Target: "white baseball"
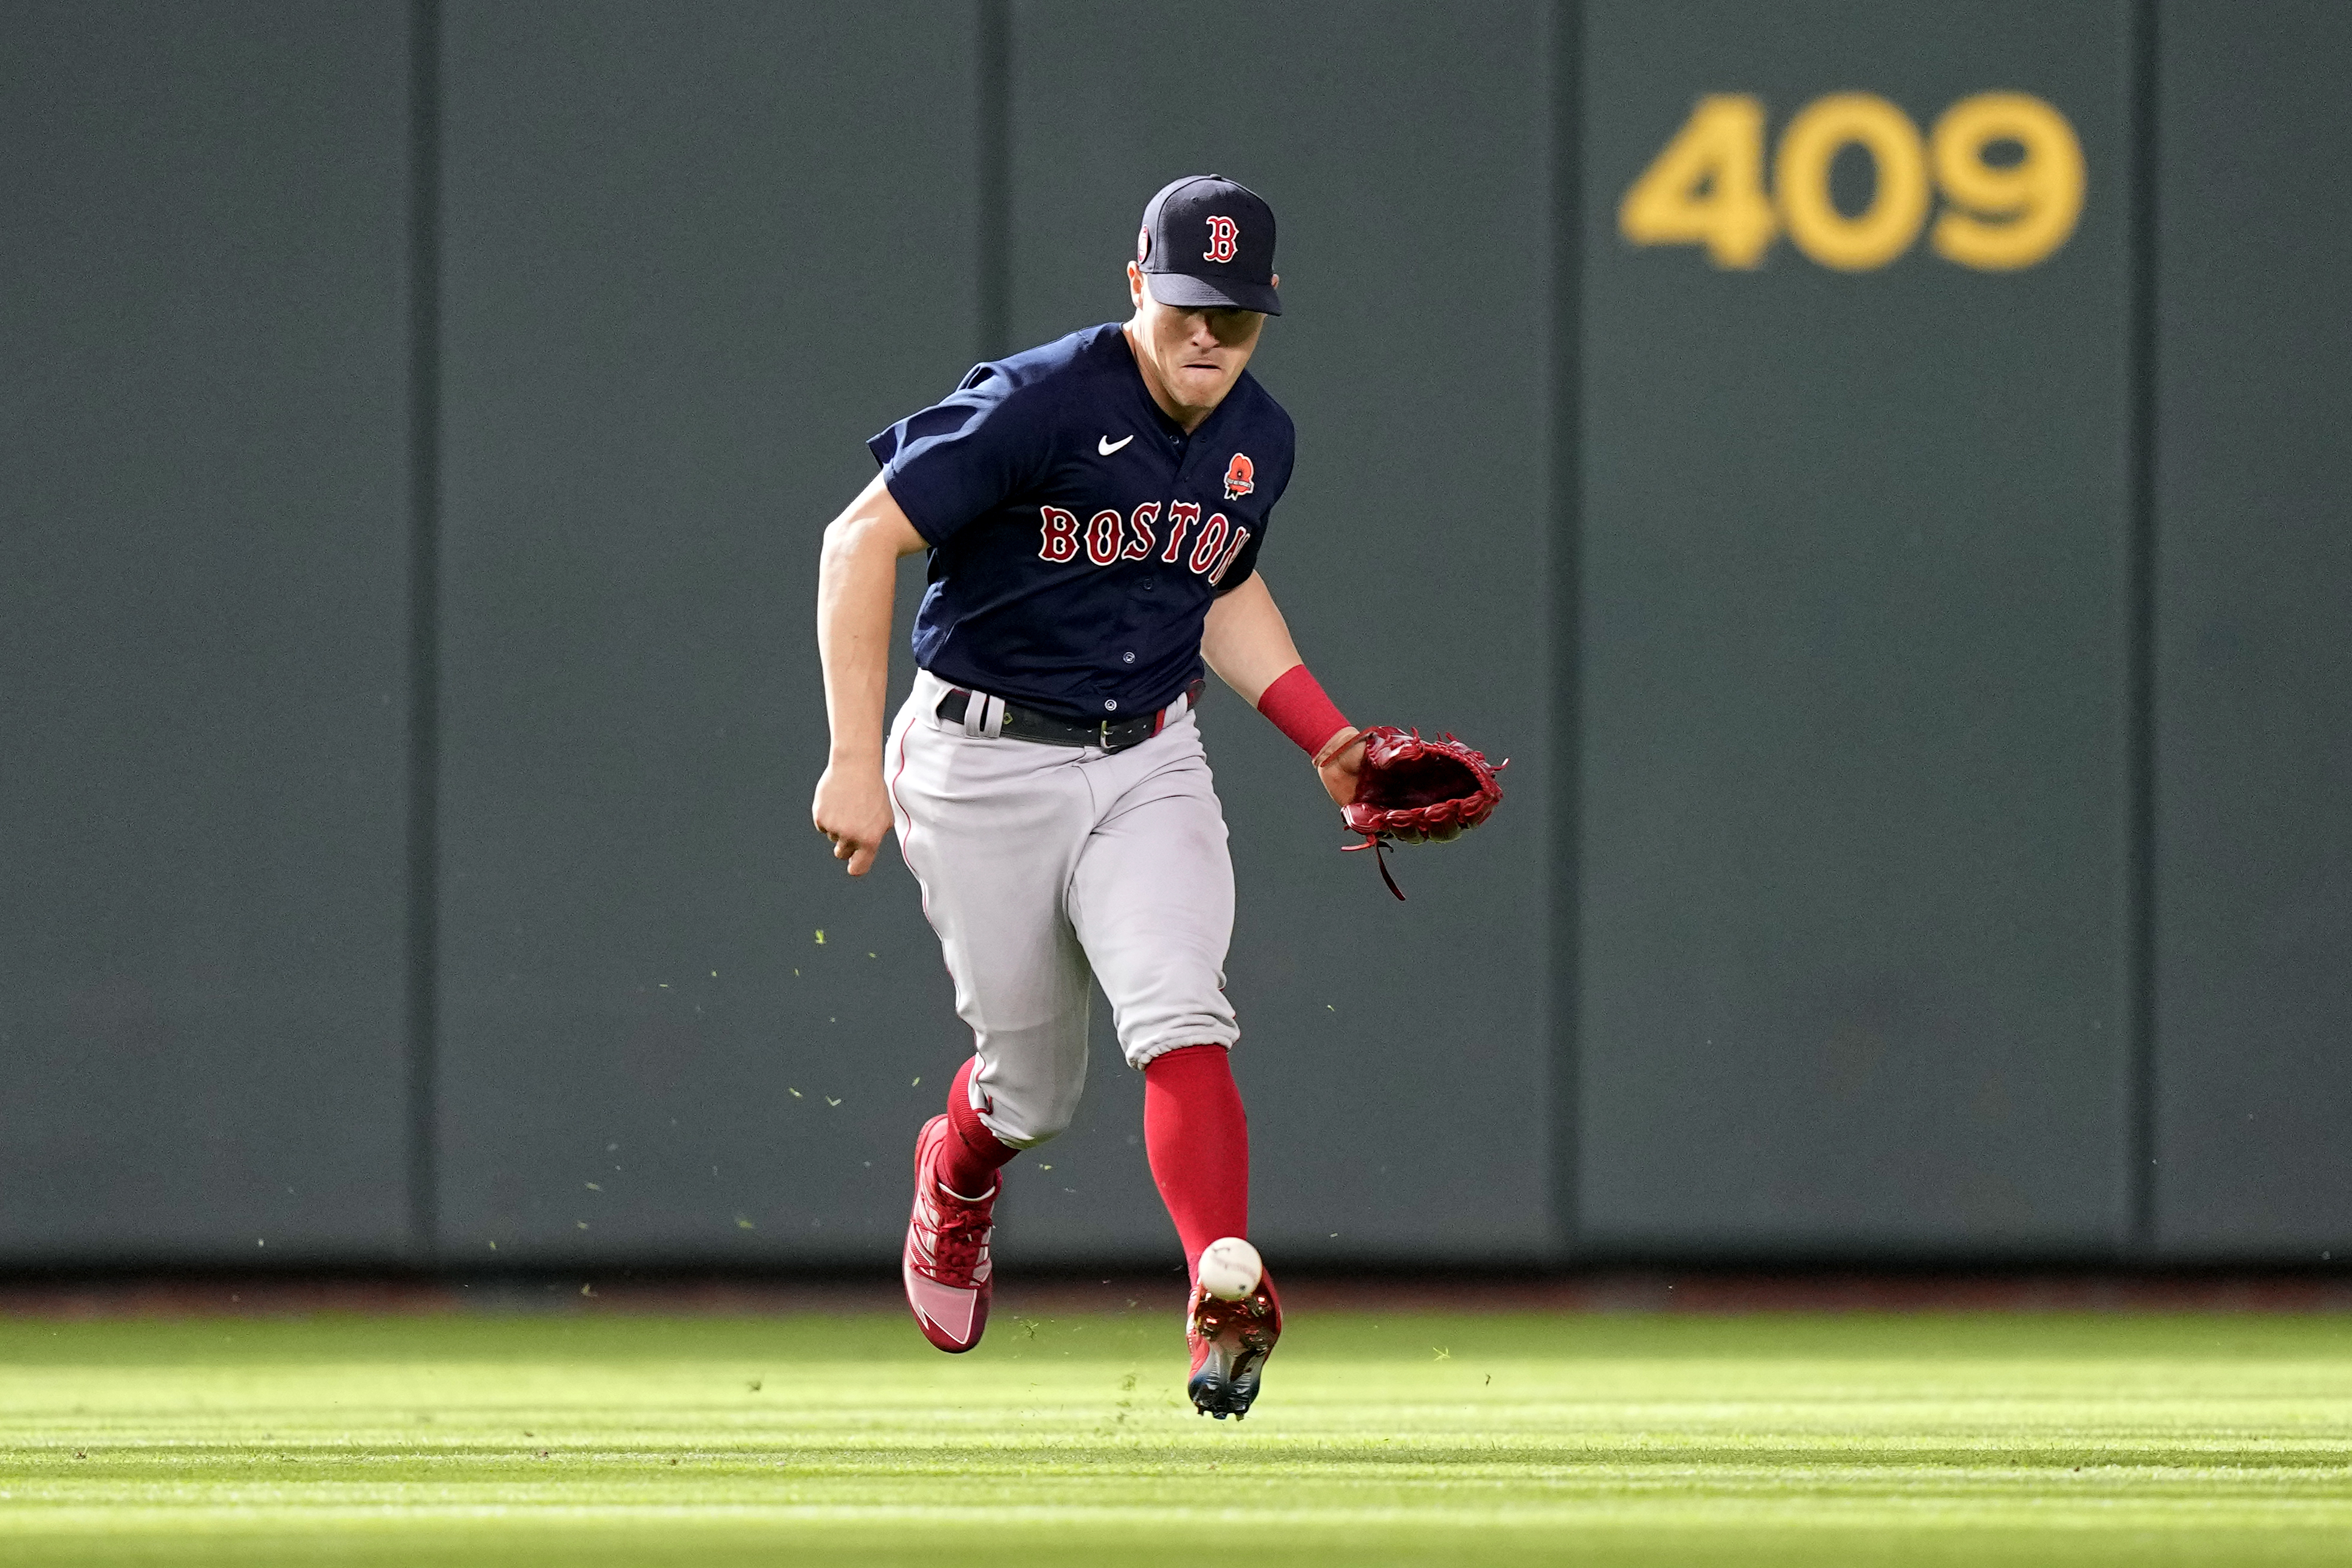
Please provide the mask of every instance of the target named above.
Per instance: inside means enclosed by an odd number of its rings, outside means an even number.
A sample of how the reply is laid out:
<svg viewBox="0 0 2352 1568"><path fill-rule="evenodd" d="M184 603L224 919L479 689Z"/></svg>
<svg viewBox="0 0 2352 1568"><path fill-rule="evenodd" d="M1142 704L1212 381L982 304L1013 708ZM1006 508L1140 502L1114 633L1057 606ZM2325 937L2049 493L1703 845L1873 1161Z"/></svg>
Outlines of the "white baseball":
<svg viewBox="0 0 2352 1568"><path fill-rule="evenodd" d="M1263 1274L1263 1262L1257 1251L1246 1239L1230 1236L1209 1244L1200 1255L1198 1279L1211 1295L1228 1301L1245 1299L1257 1289Z"/></svg>

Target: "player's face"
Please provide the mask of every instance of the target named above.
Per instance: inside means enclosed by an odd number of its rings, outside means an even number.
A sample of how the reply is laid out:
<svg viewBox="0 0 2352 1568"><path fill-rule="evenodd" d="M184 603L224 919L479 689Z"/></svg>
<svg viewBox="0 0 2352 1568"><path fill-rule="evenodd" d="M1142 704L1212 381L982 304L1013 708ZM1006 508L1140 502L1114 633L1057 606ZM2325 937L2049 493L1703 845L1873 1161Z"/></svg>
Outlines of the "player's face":
<svg viewBox="0 0 2352 1568"><path fill-rule="evenodd" d="M1146 364L1147 379L1176 406L1180 416L1203 417L1223 399L1247 364L1257 343L1265 318L1261 312L1233 309L1191 310L1165 305L1151 297L1141 272L1129 263L1130 293L1137 310L1130 338Z"/></svg>

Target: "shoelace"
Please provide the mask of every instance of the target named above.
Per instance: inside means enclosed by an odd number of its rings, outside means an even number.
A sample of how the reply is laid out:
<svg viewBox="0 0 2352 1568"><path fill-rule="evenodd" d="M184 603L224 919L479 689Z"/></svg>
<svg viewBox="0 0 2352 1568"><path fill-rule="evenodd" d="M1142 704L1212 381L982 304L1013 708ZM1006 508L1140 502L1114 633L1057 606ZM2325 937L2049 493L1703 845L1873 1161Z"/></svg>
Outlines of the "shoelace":
<svg viewBox="0 0 2352 1568"><path fill-rule="evenodd" d="M935 1211L940 1217L934 1231L933 1257L940 1272L968 1276L977 1266L990 1229L991 1217L983 1208L955 1204L944 1198L935 1198Z"/></svg>

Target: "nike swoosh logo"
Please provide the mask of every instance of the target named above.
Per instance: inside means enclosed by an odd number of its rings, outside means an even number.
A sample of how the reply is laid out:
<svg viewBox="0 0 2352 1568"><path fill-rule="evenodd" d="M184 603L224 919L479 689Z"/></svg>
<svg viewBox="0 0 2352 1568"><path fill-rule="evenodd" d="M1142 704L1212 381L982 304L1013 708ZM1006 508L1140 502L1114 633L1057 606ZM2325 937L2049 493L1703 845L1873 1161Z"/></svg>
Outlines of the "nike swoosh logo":
<svg viewBox="0 0 2352 1568"><path fill-rule="evenodd" d="M1099 456L1108 457L1116 453L1131 442L1134 437L1132 434L1116 442L1111 442L1108 437L1098 437L1097 449Z"/></svg>

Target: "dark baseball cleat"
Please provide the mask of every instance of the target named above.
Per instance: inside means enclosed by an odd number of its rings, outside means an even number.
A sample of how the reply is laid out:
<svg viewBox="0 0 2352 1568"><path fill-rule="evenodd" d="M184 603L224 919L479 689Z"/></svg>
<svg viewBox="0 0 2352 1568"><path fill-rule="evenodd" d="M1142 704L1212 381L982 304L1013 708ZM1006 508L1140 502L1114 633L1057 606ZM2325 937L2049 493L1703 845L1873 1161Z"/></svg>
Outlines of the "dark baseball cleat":
<svg viewBox="0 0 2352 1568"><path fill-rule="evenodd" d="M956 1354L977 1345L985 1327L992 1293L992 1266L989 1249L994 1202L1003 1186L1000 1178L979 1198L966 1198L949 1190L936 1178L939 1151L945 1139L953 1135L947 1116L931 1118L919 1135L915 1158L915 1197L902 1255L902 1276L909 1306L923 1334L936 1348Z"/></svg>
<svg viewBox="0 0 2352 1568"><path fill-rule="evenodd" d="M1188 1392L1198 1412L1219 1419L1245 1417L1259 1391L1263 1366L1282 1331L1282 1314L1270 1279L1262 1274L1254 1289L1240 1300L1222 1300L1195 1284L1187 1316L1187 1341L1192 1353Z"/></svg>

